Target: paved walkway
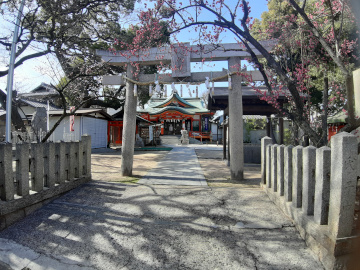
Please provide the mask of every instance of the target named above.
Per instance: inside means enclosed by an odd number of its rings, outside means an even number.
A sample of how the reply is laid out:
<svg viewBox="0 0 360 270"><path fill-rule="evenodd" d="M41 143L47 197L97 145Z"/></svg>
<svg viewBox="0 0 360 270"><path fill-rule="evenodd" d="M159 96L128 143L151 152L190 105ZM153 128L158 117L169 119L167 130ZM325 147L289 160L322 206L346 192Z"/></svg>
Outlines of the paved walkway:
<svg viewBox="0 0 360 270"><path fill-rule="evenodd" d="M104 181L92 181L56 199L0 233L0 269L29 270L93 270L97 269L116 270L194 269L250 270L257 269L295 270L324 269L304 243L290 220L283 215L260 188L216 188L203 185L203 177L194 156L193 147L175 147L163 161L143 179L146 184L127 184ZM161 170L170 174L172 169L183 176L185 184L197 184L197 186L173 185L173 183L182 183L180 178L160 178ZM172 181L170 185L153 185L148 183L159 181ZM105 172L104 179L109 179L114 176ZM176 158L178 162L170 163L169 158ZM194 170L193 175L186 173L189 169Z"/></svg>
<svg viewBox="0 0 360 270"><path fill-rule="evenodd" d="M197 157L194 148L184 147L174 147L173 150L168 153L164 159L158 162L157 166L149 171L146 176L139 180L138 184L159 185L168 185L191 186L207 186L206 179L205 179Z"/></svg>

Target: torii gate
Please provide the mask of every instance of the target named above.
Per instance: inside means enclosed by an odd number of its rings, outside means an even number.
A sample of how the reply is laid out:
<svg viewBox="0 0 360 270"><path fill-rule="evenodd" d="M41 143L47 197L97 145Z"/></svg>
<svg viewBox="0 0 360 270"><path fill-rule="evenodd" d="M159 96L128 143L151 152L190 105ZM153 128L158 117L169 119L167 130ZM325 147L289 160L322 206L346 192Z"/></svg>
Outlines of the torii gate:
<svg viewBox="0 0 360 270"><path fill-rule="evenodd" d="M171 64L173 72L171 74L162 74L162 83L183 82L183 83L192 82L204 82L205 77L209 77L210 72L201 72L191 73L191 62L212 61L228 61L228 71L212 72L212 78L225 77L219 81L228 81L227 74L238 71L234 66L240 66L243 59L250 57L250 54L246 52L245 47L238 43L232 43L217 45L208 45L200 46L184 43L180 45L167 46L160 48L151 48L145 52L139 52L139 55L133 56L130 52L122 51L117 53L101 50L97 50L97 55L101 56L103 61L107 62L112 65L124 66L127 63L127 78L134 80L133 67L130 63L137 62L142 65ZM229 93L229 116L234 116L229 118L229 137L230 145L229 149L231 157L230 163L231 179L240 181L244 180L243 133L243 116L241 81L242 83L243 77L236 74L231 75L232 89ZM126 95L124 111L123 139L122 144L122 157L121 172L123 176L132 176L134 148L135 140L137 98L134 94L134 83L119 76L104 76L103 81L103 85L126 85ZM139 74L138 81L143 82L154 81L154 75L150 74ZM263 78L259 71L246 71L251 76L253 81L262 81ZM265 49L269 50L273 47L274 43L270 41L262 41L262 45ZM252 48L256 55L261 56L261 54L254 48Z"/></svg>

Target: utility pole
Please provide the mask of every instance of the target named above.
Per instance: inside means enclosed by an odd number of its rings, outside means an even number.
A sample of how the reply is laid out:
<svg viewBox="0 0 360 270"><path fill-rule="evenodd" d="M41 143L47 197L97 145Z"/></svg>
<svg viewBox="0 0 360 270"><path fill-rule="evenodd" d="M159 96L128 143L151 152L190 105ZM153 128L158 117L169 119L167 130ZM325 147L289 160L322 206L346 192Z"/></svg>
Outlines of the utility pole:
<svg viewBox="0 0 360 270"><path fill-rule="evenodd" d="M12 97L13 84L14 68L16 50L16 46L18 39L18 32L24 5L26 0L22 0L21 4L19 9L14 32L13 39L11 47L10 61L8 74L7 79L7 92L6 113L6 134L5 139L7 143L11 143L11 119Z"/></svg>

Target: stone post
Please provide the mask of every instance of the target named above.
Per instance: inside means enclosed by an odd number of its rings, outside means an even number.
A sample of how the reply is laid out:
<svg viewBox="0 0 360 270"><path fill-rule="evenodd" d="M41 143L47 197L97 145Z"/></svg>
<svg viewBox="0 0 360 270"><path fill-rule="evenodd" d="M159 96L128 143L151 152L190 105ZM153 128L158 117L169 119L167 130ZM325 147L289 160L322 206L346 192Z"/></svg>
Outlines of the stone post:
<svg viewBox="0 0 360 270"><path fill-rule="evenodd" d="M358 70L353 71L353 76L354 88L355 106L355 114L360 117L360 69L356 69Z"/></svg>
<svg viewBox="0 0 360 270"><path fill-rule="evenodd" d="M229 149L231 158L230 165L231 179L240 181L244 180L244 163L243 140L243 118L242 89L242 77L235 74L231 76L232 82L232 90L229 90L228 100L229 106L229 139L230 145ZM228 68L230 72L238 71L240 67L241 63L240 57L231 57L228 61Z"/></svg>
<svg viewBox="0 0 360 270"><path fill-rule="evenodd" d="M34 191L39 192L43 190L44 184L43 180L44 178L44 167L43 148L43 144L41 143L31 143L31 189Z"/></svg>
<svg viewBox="0 0 360 270"><path fill-rule="evenodd" d="M78 145L78 164L79 162L78 173L79 173L78 176L79 178L84 176L83 175L85 174L84 165L84 146L81 140Z"/></svg>
<svg viewBox="0 0 360 270"><path fill-rule="evenodd" d="M82 175L82 153L81 142L77 141L73 144L75 144L75 164L75 178L80 178Z"/></svg>
<svg viewBox="0 0 360 270"><path fill-rule="evenodd" d="M359 117L360 117L360 69L356 69L358 70L353 71L353 81L354 85L355 111L355 115ZM360 178L360 154L358 157L357 168L358 168L357 172L357 176L359 176ZM360 134L360 127L358 127L357 130L358 133L356 134ZM360 137L358 137L358 141L360 144ZM354 2L357 0L353 0ZM360 13L360 11L357 12ZM358 23L359 25L360 23L360 22Z"/></svg>
<svg viewBox="0 0 360 270"><path fill-rule="evenodd" d="M272 148L270 143L266 148L266 180L266 184L267 188L271 188L272 187L271 175L271 156Z"/></svg>
<svg viewBox="0 0 360 270"><path fill-rule="evenodd" d="M55 184L56 180L55 175L55 145L53 142L49 142L44 144L44 158L45 156L44 163L44 173L46 177L45 187L52 188Z"/></svg>
<svg viewBox="0 0 360 270"><path fill-rule="evenodd" d="M334 238L342 238L351 236L352 229L354 218L355 201L357 181L357 174L356 169L358 155L357 142L356 136L345 132L341 132L331 138L331 165L330 188L329 220L329 230Z"/></svg>
<svg viewBox="0 0 360 270"><path fill-rule="evenodd" d="M55 143L55 155L56 159L55 163L55 167L56 183L59 184L65 183L65 146L64 142L58 142L60 143Z"/></svg>
<svg viewBox="0 0 360 270"><path fill-rule="evenodd" d="M18 144L17 143L15 152L16 166L16 179L18 183L17 192L18 196L24 196L29 195L29 189L30 191L29 182L29 145L28 143L24 143L22 144Z"/></svg>
<svg viewBox="0 0 360 270"><path fill-rule="evenodd" d="M82 136L81 141L82 139L83 144L82 149L83 147L83 152L84 170L84 176L88 178L91 178L91 136Z"/></svg>
<svg viewBox="0 0 360 270"><path fill-rule="evenodd" d="M227 150L226 151L227 146L226 148L227 142L227 130L226 125L223 125L223 160L226 160L227 158L226 152ZM226 116L224 111L224 121L225 123Z"/></svg>
<svg viewBox="0 0 360 270"><path fill-rule="evenodd" d="M73 142L68 142L66 148L67 146L68 164L68 180L70 181L74 180L75 176L75 170L77 159L76 161L75 152L75 143Z"/></svg>
<svg viewBox="0 0 360 270"><path fill-rule="evenodd" d="M134 95L134 84L126 80L126 94L124 111L123 134L121 154L122 154L121 173L124 176L132 176L133 163L134 147L135 142L136 122L136 115L137 99ZM133 66L129 63L127 67L127 77L133 79L134 75L133 74L134 70Z"/></svg>
<svg viewBox="0 0 360 270"><path fill-rule="evenodd" d="M306 215L314 215L314 207L315 185L315 179L316 157L316 148L313 146L308 146L303 149L303 176L302 209Z"/></svg>
<svg viewBox="0 0 360 270"><path fill-rule="evenodd" d="M261 182L262 184L266 184L266 146L272 143L272 139L271 138L266 136L261 139Z"/></svg>
<svg viewBox="0 0 360 270"><path fill-rule="evenodd" d="M65 152L65 165L64 169L65 173L64 172L65 178L65 180L68 181L70 180L69 175L70 160L69 149L70 151L69 146L70 141L66 142L64 142Z"/></svg>
<svg viewBox="0 0 360 270"><path fill-rule="evenodd" d="M276 144L272 145L271 146L271 157L270 161L271 171L271 186L274 192L278 191L277 190L277 157L278 145Z"/></svg>
<svg viewBox="0 0 360 270"><path fill-rule="evenodd" d="M280 196L284 196L284 152L285 146L283 145L281 145L277 147L277 191L278 191Z"/></svg>
<svg viewBox="0 0 360 270"><path fill-rule="evenodd" d="M297 146L293 148L292 157L292 167L293 175L292 180L293 178L292 189L292 203L293 207L300 208L302 205L302 155L303 147L301 146Z"/></svg>
<svg viewBox="0 0 360 270"><path fill-rule="evenodd" d="M292 201L292 184L293 180L292 179L293 175L292 168L292 158L293 146L286 146L284 150L284 192L285 200L289 202L290 201Z"/></svg>
<svg viewBox="0 0 360 270"><path fill-rule="evenodd" d="M315 186L314 216L314 221L320 225L324 225L328 223L329 195L330 197L330 179L331 157L331 149L325 146L316 150L316 164L315 177L316 181Z"/></svg>
<svg viewBox="0 0 360 270"><path fill-rule="evenodd" d="M6 144L0 145L0 199L5 201L9 201L14 199L14 195L15 191L13 178L12 161L12 146L11 142Z"/></svg>
<svg viewBox="0 0 360 270"><path fill-rule="evenodd" d="M227 166L230 166L231 155L230 148L230 128L229 121L226 127L227 129L227 150L228 148L227 155Z"/></svg>

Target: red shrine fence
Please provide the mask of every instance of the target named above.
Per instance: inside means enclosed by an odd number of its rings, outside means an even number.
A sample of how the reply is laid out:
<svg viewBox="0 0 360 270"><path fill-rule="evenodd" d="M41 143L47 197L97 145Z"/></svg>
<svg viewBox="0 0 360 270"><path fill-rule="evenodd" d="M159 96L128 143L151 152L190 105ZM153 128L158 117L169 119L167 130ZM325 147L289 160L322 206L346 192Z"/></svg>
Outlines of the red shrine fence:
<svg viewBox="0 0 360 270"><path fill-rule="evenodd" d="M351 269L349 265L356 256L350 255L359 252L360 233L359 208L360 191L358 149L356 136L344 132L331 137L331 148L327 147L316 148L312 146L305 147L299 146L288 146L272 144L272 140L268 137L262 138L261 155L262 159L261 168L263 188L274 203L278 205L288 217L290 217L309 247L313 250L327 269Z"/></svg>
<svg viewBox="0 0 360 270"><path fill-rule="evenodd" d="M91 179L91 136L82 136L82 141L78 142L38 143L6 144L0 144L0 230L2 230L41 207L45 203L65 192L77 187Z"/></svg>

